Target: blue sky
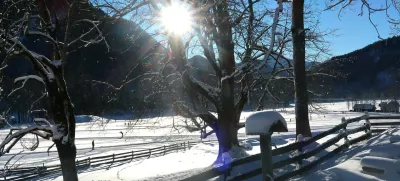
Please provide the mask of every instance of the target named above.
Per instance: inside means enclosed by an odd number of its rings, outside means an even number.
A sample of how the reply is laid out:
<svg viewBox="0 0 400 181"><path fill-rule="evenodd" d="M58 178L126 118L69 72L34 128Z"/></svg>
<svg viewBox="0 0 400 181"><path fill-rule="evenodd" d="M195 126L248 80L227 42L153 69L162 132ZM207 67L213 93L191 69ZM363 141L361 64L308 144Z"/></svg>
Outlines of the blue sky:
<svg viewBox="0 0 400 181"><path fill-rule="evenodd" d="M348 7L342 11L340 19L338 17L338 9L335 10L323 11L320 17L321 25L320 29L337 29L335 36L329 36L325 38L330 42L330 52L333 56L345 54L364 47L374 42L379 40L377 32L368 19L368 11L364 8L364 16L359 16L361 4L358 2L353 5ZM382 38L386 38L391 37L390 25L387 21L387 18L385 12L377 12L372 15L373 22L378 25L379 32ZM323 0L306 0L306 2L311 3L316 6L316 9L320 10L325 9L326 6ZM375 0L370 0L371 6L375 8L383 7L385 1ZM389 14L395 18L399 18L399 14L393 9L389 9ZM273 8L275 8L277 4L272 4Z"/></svg>
<svg viewBox="0 0 400 181"><path fill-rule="evenodd" d="M341 18L338 18L338 10L330 11L324 11L321 16L322 25L322 29L330 28L337 29L337 36L330 37L326 38L331 42L331 53L334 55L341 55L359 49L372 43L379 40L378 35L376 31L369 21L367 13L365 9L363 16L357 16L360 12L360 4L355 4L349 9L342 11ZM391 37L390 31L390 25L387 21L387 18L385 12L378 12L372 15L372 19L378 26L379 32L382 38L386 38ZM394 10L390 10L389 13L395 15ZM380 7L380 4L375 4L375 7ZM321 5L322 9L325 5Z"/></svg>

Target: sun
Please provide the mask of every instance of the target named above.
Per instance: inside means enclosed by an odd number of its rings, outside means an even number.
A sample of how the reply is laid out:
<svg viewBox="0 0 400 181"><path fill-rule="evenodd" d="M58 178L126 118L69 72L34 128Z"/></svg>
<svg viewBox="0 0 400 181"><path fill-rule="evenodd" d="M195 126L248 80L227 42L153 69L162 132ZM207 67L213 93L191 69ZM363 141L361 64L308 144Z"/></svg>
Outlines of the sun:
<svg viewBox="0 0 400 181"><path fill-rule="evenodd" d="M160 21L164 29L170 33L172 33L183 34L188 32L191 31L193 22L192 17L192 15L188 8L182 4L174 3L173 3L170 5L162 8L162 10L160 16Z"/></svg>

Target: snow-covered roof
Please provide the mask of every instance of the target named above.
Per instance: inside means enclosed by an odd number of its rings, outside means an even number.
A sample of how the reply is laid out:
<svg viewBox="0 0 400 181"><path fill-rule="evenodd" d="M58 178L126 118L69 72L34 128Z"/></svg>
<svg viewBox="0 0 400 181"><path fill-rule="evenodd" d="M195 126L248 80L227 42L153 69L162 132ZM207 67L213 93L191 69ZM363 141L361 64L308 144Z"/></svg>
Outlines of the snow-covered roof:
<svg viewBox="0 0 400 181"><path fill-rule="evenodd" d="M381 107L390 105L391 106L399 106L400 105L398 101L393 100L389 102L382 102L378 105Z"/></svg>
<svg viewBox="0 0 400 181"><path fill-rule="evenodd" d="M36 110L32 110L31 113L42 112L48 112L44 109L40 109Z"/></svg>
<svg viewBox="0 0 400 181"><path fill-rule="evenodd" d="M280 113L273 111L261 111L263 112L258 112L254 113L247 118L245 123L246 127L246 134L249 135L262 135L274 132L288 132L286 120L284 119Z"/></svg>

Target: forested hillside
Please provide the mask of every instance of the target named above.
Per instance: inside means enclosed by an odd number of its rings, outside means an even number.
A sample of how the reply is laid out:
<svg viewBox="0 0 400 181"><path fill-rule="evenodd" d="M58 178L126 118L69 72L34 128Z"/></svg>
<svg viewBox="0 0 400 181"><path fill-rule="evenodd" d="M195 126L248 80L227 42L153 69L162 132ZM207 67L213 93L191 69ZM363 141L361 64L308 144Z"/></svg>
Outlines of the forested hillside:
<svg viewBox="0 0 400 181"><path fill-rule="evenodd" d="M325 77L320 79L315 83L321 83L321 81L328 84L332 84L334 89L327 95L330 97L351 97L355 98L376 97L398 98L400 94L400 37L394 37L378 41L367 46L344 55L333 57L329 60L315 67L313 70L328 73L337 77L331 78Z"/></svg>
<svg viewBox="0 0 400 181"><path fill-rule="evenodd" d="M98 114L112 110L122 110L133 109L137 110L154 107L154 105L143 102L143 97L140 93L141 80L134 81L118 92L116 92L108 87L100 84L95 84L93 80L106 82L116 86L121 85L123 80L128 80L142 74L148 69L154 68L157 63L156 52L165 51L149 34L132 22L124 19L114 19L109 17L102 11L88 6L89 11L82 11L81 15L82 19L90 17L91 19L102 20L98 27L102 32L106 39L108 46L104 43L97 43L83 42L77 43L70 47L70 57L64 68L65 76L70 94L74 104L77 114ZM22 90L7 100L7 96L13 87L13 80L17 77L33 73L33 67L26 61L20 60L24 57L11 58L9 65L4 71L3 90L3 106L14 105L12 109L19 110L25 110L30 107L31 103L42 95L43 87L38 84L34 89ZM21 41L29 48L45 55L50 56L51 52L51 46L47 49L43 49L45 43L33 38L29 39L26 38ZM82 32L86 32L92 25L83 23L77 25L74 29L73 36L77 37L81 36ZM56 6L56 14L61 28L65 28L64 22L65 12L61 5ZM34 108L46 108L46 101L38 105ZM0 52L0 59L2 62L5 57L6 52ZM57 36L59 41L63 40L64 34L59 33ZM95 38L96 32L89 35L87 39Z"/></svg>

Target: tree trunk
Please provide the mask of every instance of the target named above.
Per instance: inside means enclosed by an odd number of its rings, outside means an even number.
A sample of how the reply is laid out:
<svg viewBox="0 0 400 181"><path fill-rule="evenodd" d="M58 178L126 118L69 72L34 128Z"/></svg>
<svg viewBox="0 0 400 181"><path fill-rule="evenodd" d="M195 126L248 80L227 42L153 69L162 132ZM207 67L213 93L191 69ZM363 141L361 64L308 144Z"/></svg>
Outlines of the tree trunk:
<svg viewBox="0 0 400 181"><path fill-rule="evenodd" d="M218 112L218 123L215 132L218 140L219 146L219 150L218 155L217 162L222 161L221 158L222 154L226 152L229 152L233 146L238 146L239 144L237 134L238 131L236 121L235 120L234 111L226 111L222 112Z"/></svg>
<svg viewBox="0 0 400 181"><path fill-rule="evenodd" d="M221 104L218 110L218 124L216 132L219 143L219 154L218 158L220 158L223 153L228 151L234 146L238 145L237 130L237 122L234 99L235 95L234 90L234 78L230 78L221 82L221 93L220 98ZM234 48L234 44L232 40L232 29L230 21L230 15L228 11L228 3L225 1L223 1L217 5L216 10L216 24L219 30L220 41L218 47L218 51L220 55L220 68L223 76L231 75L234 71L235 67Z"/></svg>
<svg viewBox="0 0 400 181"><path fill-rule="evenodd" d="M293 1L292 14L292 25L293 49L293 59L294 73L295 95L295 104L296 126L296 135L301 134L306 137L312 136L309 123L308 110L308 98L306 77L305 66L305 41L304 18L304 0L297 0Z"/></svg>
<svg viewBox="0 0 400 181"><path fill-rule="evenodd" d="M56 140L53 138L56 145L59 156L64 181L78 181L78 179L75 161L76 157L75 134L75 119L73 107L72 103L67 91L67 87L65 81L63 77L63 71L61 67L53 70L54 76L56 77L55 81L47 83L47 87L49 99L51 104L51 108L55 124L60 127L66 129L62 131L63 137ZM63 142L65 137L67 137L67 141Z"/></svg>
<svg viewBox="0 0 400 181"><path fill-rule="evenodd" d="M76 156L76 149L75 145L69 142L63 144L59 141L56 145L62 170L63 178L64 181L78 181L76 166L75 160Z"/></svg>

